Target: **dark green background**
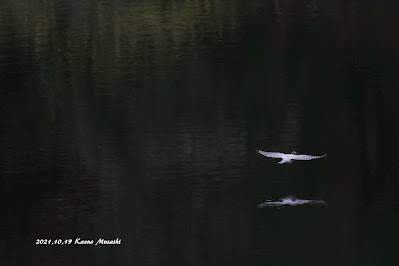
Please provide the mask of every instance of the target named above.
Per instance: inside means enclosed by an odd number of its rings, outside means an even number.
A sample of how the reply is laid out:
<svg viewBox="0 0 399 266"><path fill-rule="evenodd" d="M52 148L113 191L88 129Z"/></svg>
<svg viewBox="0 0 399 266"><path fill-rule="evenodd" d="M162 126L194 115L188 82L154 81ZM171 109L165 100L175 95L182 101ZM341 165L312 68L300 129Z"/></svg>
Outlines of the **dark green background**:
<svg viewBox="0 0 399 266"><path fill-rule="evenodd" d="M394 1L270 0L150 0L146 1L54 0L0 0L0 265L7 265L257 265L374 265L399 265L399 189L398 134L399 110L395 93L398 89L399 57L399 6ZM85 239L122 238L121 246L35 246L36 238L77 238ZM255 149L329 155L319 160L281 165L256 153ZM291 194L299 198L326 200L327 206L304 206L277 208L256 208L266 200L275 200Z"/></svg>

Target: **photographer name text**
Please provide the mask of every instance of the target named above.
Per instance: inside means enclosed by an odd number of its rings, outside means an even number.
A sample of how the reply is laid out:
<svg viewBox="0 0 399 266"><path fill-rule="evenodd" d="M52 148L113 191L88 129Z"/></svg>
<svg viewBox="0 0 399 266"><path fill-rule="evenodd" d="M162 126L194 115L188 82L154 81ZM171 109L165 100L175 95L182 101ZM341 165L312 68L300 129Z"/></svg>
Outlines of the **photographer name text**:
<svg viewBox="0 0 399 266"><path fill-rule="evenodd" d="M96 245L94 246L101 245L121 245L121 239L118 238L114 239L109 239L99 238L96 240L91 239L73 238L69 238L67 239L36 239L36 245Z"/></svg>

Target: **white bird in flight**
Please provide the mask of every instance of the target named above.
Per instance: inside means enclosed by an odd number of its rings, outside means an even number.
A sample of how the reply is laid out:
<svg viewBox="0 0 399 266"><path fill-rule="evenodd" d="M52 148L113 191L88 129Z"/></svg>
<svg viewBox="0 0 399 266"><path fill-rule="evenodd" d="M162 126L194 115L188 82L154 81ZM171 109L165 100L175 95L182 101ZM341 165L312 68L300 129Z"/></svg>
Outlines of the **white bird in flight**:
<svg viewBox="0 0 399 266"><path fill-rule="evenodd" d="M283 159L277 163L280 163L278 164L290 163L294 160L311 160L321 158L326 156L326 154L319 156L306 155L302 155L298 154L294 151L290 154L286 154L278 152L267 152L259 150L257 150L257 152L264 156L272 158L276 158Z"/></svg>

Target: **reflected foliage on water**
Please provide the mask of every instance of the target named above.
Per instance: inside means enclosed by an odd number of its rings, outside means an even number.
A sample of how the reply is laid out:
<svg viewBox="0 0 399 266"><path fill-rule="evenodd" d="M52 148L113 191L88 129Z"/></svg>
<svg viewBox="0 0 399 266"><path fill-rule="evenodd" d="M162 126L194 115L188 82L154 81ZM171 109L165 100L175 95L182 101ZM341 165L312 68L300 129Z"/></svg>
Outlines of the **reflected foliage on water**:
<svg viewBox="0 0 399 266"><path fill-rule="evenodd" d="M122 1L3 0L0 9L0 151L1 233L5 235L0 242L7 265L189 265L385 265L395 265L398 261L395 245L398 236L399 168L397 161L399 113L394 95L398 85L398 65L397 4L393 1L322 1L318 0L222 1L218 0L166 1ZM35 238L52 238L56 237L122 238L122 245L113 247L44 247L33 245ZM325 159L301 164L277 165L256 153L256 149L307 154L329 154ZM304 199L319 198L327 201L329 206L274 209L256 207L267 199L283 198L288 193Z"/></svg>

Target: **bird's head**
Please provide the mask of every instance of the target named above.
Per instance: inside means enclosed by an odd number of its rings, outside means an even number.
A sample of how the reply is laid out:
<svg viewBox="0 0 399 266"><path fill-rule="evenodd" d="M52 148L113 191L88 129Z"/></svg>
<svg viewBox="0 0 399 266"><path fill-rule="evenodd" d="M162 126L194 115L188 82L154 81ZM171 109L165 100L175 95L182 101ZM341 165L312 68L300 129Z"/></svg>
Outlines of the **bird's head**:
<svg viewBox="0 0 399 266"><path fill-rule="evenodd" d="M298 153L296 151L292 151L292 154L297 155Z"/></svg>

